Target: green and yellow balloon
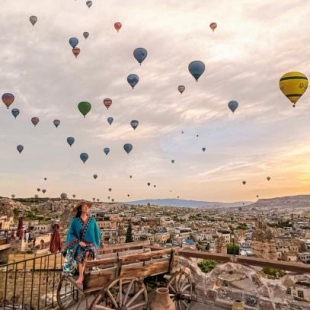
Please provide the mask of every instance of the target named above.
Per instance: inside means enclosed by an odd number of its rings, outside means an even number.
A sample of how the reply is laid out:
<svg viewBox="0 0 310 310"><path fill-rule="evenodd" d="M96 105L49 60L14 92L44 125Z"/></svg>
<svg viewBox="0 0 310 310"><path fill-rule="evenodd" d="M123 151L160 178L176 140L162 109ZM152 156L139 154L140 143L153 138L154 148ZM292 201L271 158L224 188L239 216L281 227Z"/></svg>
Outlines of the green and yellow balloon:
<svg viewBox="0 0 310 310"><path fill-rule="evenodd" d="M307 90L308 84L308 79L303 73L297 72L289 72L285 74L280 78L279 85L280 89L285 96L293 103L293 107L295 107L296 103L305 92Z"/></svg>

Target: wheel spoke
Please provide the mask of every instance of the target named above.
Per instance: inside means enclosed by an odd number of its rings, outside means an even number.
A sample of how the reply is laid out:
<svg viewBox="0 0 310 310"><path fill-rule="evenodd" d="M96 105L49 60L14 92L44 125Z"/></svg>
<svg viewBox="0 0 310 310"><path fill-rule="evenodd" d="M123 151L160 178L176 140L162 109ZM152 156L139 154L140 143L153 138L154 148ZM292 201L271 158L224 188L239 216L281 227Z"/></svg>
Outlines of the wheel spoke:
<svg viewBox="0 0 310 310"><path fill-rule="evenodd" d="M115 307L118 308L117 302L116 301L110 291L109 289L107 292L107 293L109 296Z"/></svg>
<svg viewBox="0 0 310 310"><path fill-rule="evenodd" d="M100 310L112 310L112 308L105 306L99 305L95 305L95 307L93 308Z"/></svg>
<svg viewBox="0 0 310 310"><path fill-rule="evenodd" d="M144 287L142 287L133 297L133 298L129 300L129 301L125 306L129 307L132 303L132 302L136 300L139 295L145 291Z"/></svg>
<svg viewBox="0 0 310 310"><path fill-rule="evenodd" d="M129 310L131 310L136 309L145 305L145 302L141 302L137 304L136 304L133 306L126 308Z"/></svg>
<svg viewBox="0 0 310 310"><path fill-rule="evenodd" d="M129 284L129 286L127 290L126 294L124 298L124 304L126 304L130 290L131 290L133 283L134 285L134 280L133 278Z"/></svg>
<svg viewBox="0 0 310 310"><path fill-rule="evenodd" d="M180 291L182 292L185 291L192 286L191 285L190 283L186 283L181 287Z"/></svg>
<svg viewBox="0 0 310 310"><path fill-rule="evenodd" d="M123 306L123 297L122 290L122 286L123 282L122 284L122 279L120 279L119 284L119 305L122 306Z"/></svg>

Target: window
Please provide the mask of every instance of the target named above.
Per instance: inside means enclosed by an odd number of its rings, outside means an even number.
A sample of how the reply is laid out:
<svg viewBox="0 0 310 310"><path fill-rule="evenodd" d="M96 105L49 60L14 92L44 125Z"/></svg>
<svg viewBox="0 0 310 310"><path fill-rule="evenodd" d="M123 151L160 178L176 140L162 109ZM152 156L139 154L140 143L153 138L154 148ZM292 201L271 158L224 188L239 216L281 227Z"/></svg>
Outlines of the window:
<svg viewBox="0 0 310 310"><path fill-rule="evenodd" d="M299 298L304 298L304 292L299 290L297 291L298 295Z"/></svg>
<svg viewBox="0 0 310 310"><path fill-rule="evenodd" d="M287 295L291 295L291 288L287 288L286 293Z"/></svg>

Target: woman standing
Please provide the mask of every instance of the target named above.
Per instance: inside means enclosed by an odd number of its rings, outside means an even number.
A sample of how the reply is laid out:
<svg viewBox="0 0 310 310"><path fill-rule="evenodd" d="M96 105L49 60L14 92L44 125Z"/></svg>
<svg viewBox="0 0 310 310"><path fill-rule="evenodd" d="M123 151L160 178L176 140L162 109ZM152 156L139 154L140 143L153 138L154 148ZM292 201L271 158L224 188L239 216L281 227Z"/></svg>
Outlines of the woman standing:
<svg viewBox="0 0 310 310"><path fill-rule="evenodd" d="M78 266L79 276L75 283L82 284L84 277L85 262L89 259L94 259L100 244L101 232L94 217L90 217L88 213L91 203L84 201L80 201L73 209L74 213L76 210L76 215L71 221L69 226L67 238L64 246L63 255L66 257L63 269L64 269L64 273L72 274L77 264Z"/></svg>

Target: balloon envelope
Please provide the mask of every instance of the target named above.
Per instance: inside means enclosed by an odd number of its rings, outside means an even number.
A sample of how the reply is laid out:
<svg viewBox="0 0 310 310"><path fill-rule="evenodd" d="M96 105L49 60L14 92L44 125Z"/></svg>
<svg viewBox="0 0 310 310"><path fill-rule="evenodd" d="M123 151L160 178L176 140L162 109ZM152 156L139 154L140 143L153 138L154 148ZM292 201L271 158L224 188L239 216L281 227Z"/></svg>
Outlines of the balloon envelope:
<svg viewBox="0 0 310 310"><path fill-rule="evenodd" d="M115 22L114 24L114 28L118 31L117 32L121 29L122 25L120 22Z"/></svg>
<svg viewBox="0 0 310 310"><path fill-rule="evenodd" d="M175 161L176 160L171 160L171 163L174 163Z"/></svg>
<svg viewBox="0 0 310 310"><path fill-rule="evenodd" d="M269 182L271 178L268 176L267 179Z"/></svg>
<svg viewBox="0 0 310 310"><path fill-rule="evenodd" d="M89 8L92 6L92 1L87 1L86 4Z"/></svg>
<svg viewBox="0 0 310 310"><path fill-rule="evenodd" d="M103 103L107 109L111 106L112 102L113 101L109 98L105 98L103 101Z"/></svg>
<svg viewBox="0 0 310 310"><path fill-rule="evenodd" d="M246 181L242 181L242 184L245 185L246 183Z"/></svg>
<svg viewBox="0 0 310 310"><path fill-rule="evenodd" d="M199 61L192 61L189 65L188 67L189 71L195 79L197 82L199 78L202 75L205 70L205 66L203 62Z"/></svg>
<svg viewBox="0 0 310 310"><path fill-rule="evenodd" d="M205 152L206 150L205 146L204 148L203 146L202 151Z"/></svg>
<svg viewBox="0 0 310 310"><path fill-rule="evenodd" d="M72 48L74 48L78 45L79 41L78 38L74 37L71 37L69 40L69 44L70 44Z"/></svg>
<svg viewBox="0 0 310 310"><path fill-rule="evenodd" d="M34 26L36 24L37 20L38 20L36 16L30 16L29 19L32 25Z"/></svg>
<svg viewBox="0 0 310 310"><path fill-rule="evenodd" d="M38 117L35 117L31 118L31 121L35 127L39 122L39 118Z"/></svg>
<svg viewBox="0 0 310 310"><path fill-rule="evenodd" d="M67 140L67 142L70 146L71 147L75 141L75 138L73 137L68 137Z"/></svg>
<svg viewBox="0 0 310 310"><path fill-rule="evenodd" d="M125 143L123 147L127 154L128 154L132 151L133 147L132 144L128 143Z"/></svg>
<svg viewBox="0 0 310 310"><path fill-rule="evenodd" d="M139 125L139 121L135 120L132 120L130 123L131 127L135 130L138 126Z"/></svg>
<svg viewBox="0 0 310 310"><path fill-rule="evenodd" d="M89 36L89 33L87 32L83 32L83 35L86 40Z"/></svg>
<svg viewBox="0 0 310 310"><path fill-rule="evenodd" d="M85 117L91 109L91 104L89 102L83 101L78 104L78 108L82 115Z"/></svg>
<svg viewBox="0 0 310 310"><path fill-rule="evenodd" d="M234 100L230 101L229 100L228 106L230 110L234 113L235 111L238 107L238 102Z"/></svg>
<svg viewBox="0 0 310 310"><path fill-rule="evenodd" d="M80 53L80 48L75 47L75 48L72 49L72 52L76 58L77 58L77 57Z"/></svg>
<svg viewBox="0 0 310 310"><path fill-rule="evenodd" d="M212 29L213 32L217 27L217 23L213 22L210 24L210 28Z"/></svg>
<svg viewBox="0 0 310 310"><path fill-rule="evenodd" d="M112 124L114 120L113 117L109 117L108 116L107 121L110 125Z"/></svg>
<svg viewBox="0 0 310 310"><path fill-rule="evenodd" d="M13 108L11 112L12 114L15 118L20 114L20 113L19 109L15 108L14 109Z"/></svg>
<svg viewBox="0 0 310 310"><path fill-rule="evenodd" d="M89 157L87 153L81 153L80 156L80 158L83 162L84 163L88 160L88 156Z"/></svg>
<svg viewBox="0 0 310 310"><path fill-rule="evenodd" d="M103 149L104 152L107 156L109 154L110 150L111 149L107 147Z"/></svg>
<svg viewBox="0 0 310 310"><path fill-rule="evenodd" d="M185 90L185 86L183 85L179 85L178 87L178 91L182 94L184 91Z"/></svg>
<svg viewBox="0 0 310 310"><path fill-rule="evenodd" d="M20 154L22 152L24 148L23 145L19 145L18 144L17 149Z"/></svg>
<svg viewBox="0 0 310 310"><path fill-rule="evenodd" d="M62 198L60 199L67 199L67 194L65 193L61 193L60 197Z"/></svg>
<svg viewBox="0 0 310 310"><path fill-rule="evenodd" d="M134 74L129 74L131 75L128 75L127 79L128 83L132 86L133 90L134 88L137 84L139 82L139 78L138 75Z"/></svg>
<svg viewBox="0 0 310 310"><path fill-rule="evenodd" d="M142 62L146 59L147 55L147 50L143 48L136 48L133 53L133 54L135 58L140 64L140 66Z"/></svg>
<svg viewBox="0 0 310 310"><path fill-rule="evenodd" d="M285 96L292 102L294 106L303 94L304 94L308 87L308 80L306 76L302 73L300 72L289 72L285 74L280 78L279 85L280 89Z"/></svg>
<svg viewBox="0 0 310 310"><path fill-rule="evenodd" d="M96 174L94 174L93 177L95 179L97 179L98 175Z"/></svg>
<svg viewBox="0 0 310 310"><path fill-rule="evenodd" d="M58 125L59 127L60 121L61 120L56 119L53 121L53 123L57 129Z"/></svg>
<svg viewBox="0 0 310 310"><path fill-rule="evenodd" d="M8 109L10 105L14 102L15 98L13 94L9 93L4 93L2 96L2 100L4 104L5 104Z"/></svg>

